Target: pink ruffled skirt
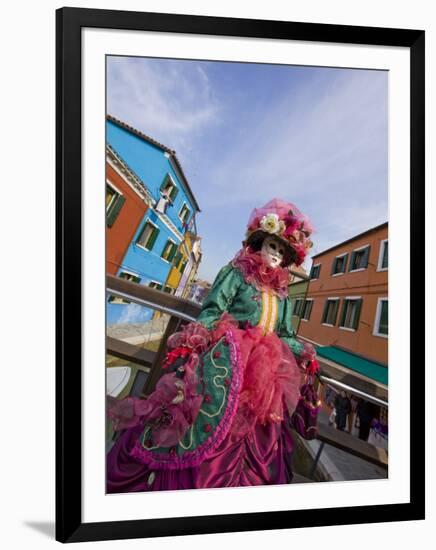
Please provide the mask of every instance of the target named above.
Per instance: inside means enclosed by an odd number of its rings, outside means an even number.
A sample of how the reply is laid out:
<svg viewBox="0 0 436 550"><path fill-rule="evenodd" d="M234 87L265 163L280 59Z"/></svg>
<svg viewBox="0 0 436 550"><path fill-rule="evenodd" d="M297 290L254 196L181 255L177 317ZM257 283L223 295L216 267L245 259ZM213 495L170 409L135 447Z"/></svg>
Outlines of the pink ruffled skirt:
<svg viewBox="0 0 436 550"><path fill-rule="evenodd" d="M131 452L143 429L143 425L139 424L123 431L107 455L107 493L142 491L247 486L290 483L292 476L291 462L293 441L289 425L289 419L298 401L301 373L291 351L274 333L263 335L260 328L238 329L228 316L219 322L212 338L216 341L231 327L240 349L240 357L243 373L243 382L240 390L238 406L225 437L217 447L197 466L177 470L167 469L153 469L132 457Z"/></svg>

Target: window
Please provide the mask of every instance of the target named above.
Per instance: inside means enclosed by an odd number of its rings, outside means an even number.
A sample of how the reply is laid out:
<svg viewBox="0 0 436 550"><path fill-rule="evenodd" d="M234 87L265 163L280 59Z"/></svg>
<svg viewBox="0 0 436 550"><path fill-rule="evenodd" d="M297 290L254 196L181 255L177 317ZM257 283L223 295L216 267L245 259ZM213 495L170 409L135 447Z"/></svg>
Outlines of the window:
<svg viewBox="0 0 436 550"><path fill-rule="evenodd" d="M130 397L135 397L139 398L143 397L143 393L148 376L148 372L138 369L133 383L132 388L129 394Z"/></svg>
<svg viewBox="0 0 436 550"><path fill-rule="evenodd" d="M173 259L177 251L177 245L171 240L169 238L162 252L161 257L165 260L169 262L171 262Z"/></svg>
<svg viewBox="0 0 436 550"><path fill-rule="evenodd" d="M304 301L303 299L296 299L295 301L293 315L298 316L302 315L301 314L301 312Z"/></svg>
<svg viewBox="0 0 436 550"><path fill-rule="evenodd" d="M167 285L166 284L163 290L167 293L172 294L175 292L175 289Z"/></svg>
<svg viewBox="0 0 436 550"><path fill-rule="evenodd" d="M310 279L318 279L320 274L321 264L317 264L312 266L310 274Z"/></svg>
<svg viewBox="0 0 436 550"><path fill-rule="evenodd" d="M388 241L386 238L385 240L381 241L379 255L377 271L383 271L388 269Z"/></svg>
<svg viewBox="0 0 436 550"><path fill-rule="evenodd" d="M106 211L108 211L113 203L119 195L109 184L106 184Z"/></svg>
<svg viewBox="0 0 436 550"><path fill-rule="evenodd" d="M334 275L342 274L346 271L346 267L348 258L348 254L342 254L333 259L332 268L331 274Z"/></svg>
<svg viewBox="0 0 436 550"><path fill-rule="evenodd" d="M180 266L179 267L179 272L183 274L188 263L188 260L183 260L185 261L182 261Z"/></svg>
<svg viewBox="0 0 436 550"><path fill-rule="evenodd" d="M174 256L173 260L173 264L178 270L179 266L179 265L183 257L181 252L179 250Z"/></svg>
<svg viewBox="0 0 436 550"><path fill-rule="evenodd" d="M365 269L368 265L369 254L370 250L370 245L357 249L352 252L350 262L349 271L354 271L361 270Z"/></svg>
<svg viewBox="0 0 436 550"><path fill-rule="evenodd" d="M346 298L343 302L340 324L341 328L352 330L356 330L358 327L359 321L362 302L362 298Z"/></svg>
<svg viewBox="0 0 436 550"><path fill-rule="evenodd" d="M386 337L388 336L388 298L379 298L378 301L375 320L373 334L377 336L381 336Z"/></svg>
<svg viewBox="0 0 436 550"><path fill-rule="evenodd" d="M139 283L141 279L138 276L131 273L125 272L120 272L119 277L120 278L136 283ZM109 303L118 304L128 304L131 302L122 298L111 295L108 299Z"/></svg>
<svg viewBox="0 0 436 550"><path fill-rule="evenodd" d="M167 196L171 203L173 203L176 196L177 196L178 190L175 184L169 175L167 175L164 180L160 188L160 191L162 195L164 195L163 194Z"/></svg>
<svg viewBox="0 0 436 550"><path fill-rule="evenodd" d="M313 304L313 300L312 299L309 299L305 300L302 312L302 316L301 316L303 320L308 321L310 318L311 313Z"/></svg>
<svg viewBox="0 0 436 550"><path fill-rule="evenodd" d="M328 298L325 303L323 312L322 323L325 324L334 326L336 323L339 306L339 298Z"/></svg>
<svg viewBox="0 0 436 550"><path fill-rule="evenodd" d="M153 289L162 290L162 284L155 281L151 281L148 285L149 287Z"/></svg>
<svg viewBox="0 0 436 550"><path fill-rule="evenodd" d="M188 206L184 203L179 213L179 218L183 221L181 222L186 223L190 215L190 210Z"/></svg>
<svg viewBox="0 0 436 550"><path fill-rule="evenodd" d="M125 199L121 193L114 188L114 187L107 183L106 186L106 223L108 227L112 227L125 201Z"/></svg>
<svg viewBox="0 0 436 550"><path fill-rule="evenodd" d="M141 247L151 251L156 241L157 237L159 233L159 229L153 224L148 220L145 224L136 242Z"/></svg>

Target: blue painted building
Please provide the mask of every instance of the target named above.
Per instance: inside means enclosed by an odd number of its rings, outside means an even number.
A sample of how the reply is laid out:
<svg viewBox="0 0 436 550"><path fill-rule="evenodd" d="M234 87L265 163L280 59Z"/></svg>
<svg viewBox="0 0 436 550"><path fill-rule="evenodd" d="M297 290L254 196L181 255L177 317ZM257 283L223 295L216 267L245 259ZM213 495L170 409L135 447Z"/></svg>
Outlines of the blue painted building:
<svg viewBox="0 0 436 550"><path fill-rule="evenodd" d="M173 261L188 229L195 232L195 215L200 210L174 151L124 123L108 115L106 135L107 144L116 159L119 168L126 167L133 172L148 194L152 205L146 212L138 227L122 262L117 275L130 280L169 292L176 291L166 284ZM151 318L152 311L133 304L127 303L118 298L110 297L108 301L107 316L107 323L143 322Z"/></svg>

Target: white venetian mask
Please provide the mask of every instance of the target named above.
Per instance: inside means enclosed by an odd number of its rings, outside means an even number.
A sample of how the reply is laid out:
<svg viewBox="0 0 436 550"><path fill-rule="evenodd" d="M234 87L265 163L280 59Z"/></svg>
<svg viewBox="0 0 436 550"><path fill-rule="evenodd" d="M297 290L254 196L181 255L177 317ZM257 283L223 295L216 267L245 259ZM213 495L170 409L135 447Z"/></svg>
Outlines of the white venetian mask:
<svg viewBox="0 0 436 550"><path fill-rule="evenodd" d="M284 245L277 239L271 236L264 239L261 250L261 256L270 267L275 268L281 265L284 255Z"/></svg>

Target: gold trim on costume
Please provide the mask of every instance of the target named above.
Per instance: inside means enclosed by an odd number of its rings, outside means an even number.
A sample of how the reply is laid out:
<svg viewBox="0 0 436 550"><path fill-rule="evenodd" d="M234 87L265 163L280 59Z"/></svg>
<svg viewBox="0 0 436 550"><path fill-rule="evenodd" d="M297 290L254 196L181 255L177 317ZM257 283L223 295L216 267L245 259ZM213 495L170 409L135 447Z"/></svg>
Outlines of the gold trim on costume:
<svg viewBox="0 0 436 550"><path fill-rule="evenodd" d="M267 291L262 291L262 310L260 319L259 324L263 330L263 334L265 335L274 331L277 322L278 314L278 300L276 296L272 293Z"/></svg>

